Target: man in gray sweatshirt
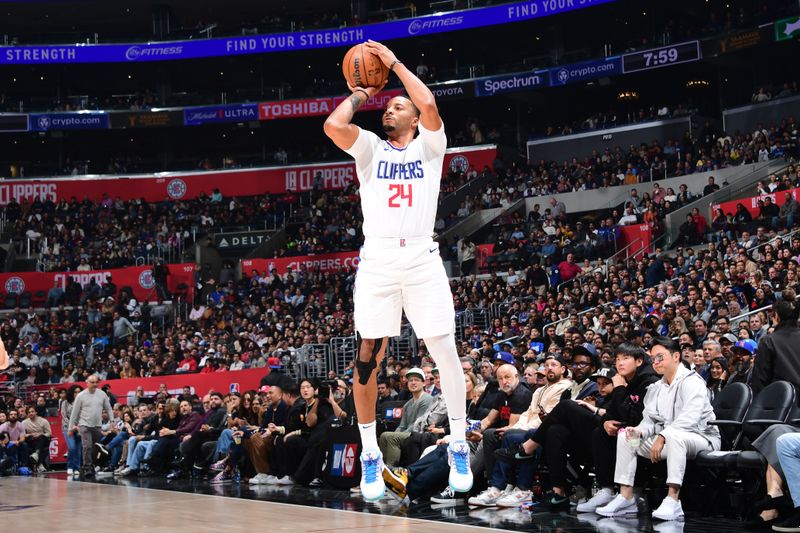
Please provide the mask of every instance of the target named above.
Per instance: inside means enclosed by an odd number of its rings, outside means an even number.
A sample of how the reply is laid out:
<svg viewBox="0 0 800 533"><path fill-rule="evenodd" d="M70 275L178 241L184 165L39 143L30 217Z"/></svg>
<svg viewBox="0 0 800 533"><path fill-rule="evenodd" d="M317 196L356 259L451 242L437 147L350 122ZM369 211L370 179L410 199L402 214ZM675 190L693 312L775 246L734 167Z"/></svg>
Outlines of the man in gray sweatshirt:
<svg viewBox="0 0 800 533"><path fill-rule="evenodd" d="M83 459L81 475L84 479L94 477L93 456L95 443L100 441L102 434L100 428L102 424L102 414L103 410L107 411L111 417L112 408L107 394L98 388L98 375L92 375L86 380L87 388L76 396L69 422L69 436L73 435L77 432L81 438Z"/></svg>

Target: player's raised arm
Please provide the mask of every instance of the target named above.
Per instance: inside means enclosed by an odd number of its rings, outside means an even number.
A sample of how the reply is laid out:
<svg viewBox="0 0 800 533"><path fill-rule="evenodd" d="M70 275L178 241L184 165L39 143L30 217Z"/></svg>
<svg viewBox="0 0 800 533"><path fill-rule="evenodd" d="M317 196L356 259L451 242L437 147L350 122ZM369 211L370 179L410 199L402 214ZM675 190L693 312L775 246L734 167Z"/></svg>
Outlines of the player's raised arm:
<svg viewBox="0 0 800 533"><path fill-rule="evenodd" d="M438 131L442 124L438 111L433 93L415 74L404 65L388 47L376 41L368 40L364 45L365 49L379 57L384 64L398 76L411 100L420 112L420 122L425 129L431 131Z"/></svg>
<svg viewBox="0 0 800 533"><path fill-rule="evenodd" d="M338 105L329 116L324 123L324 129L325 133L340 149L345 150L351 148L357 139L359 130L357 126L353 125L351 122L355 113L363 104L367 100L379 92L383 86L379 87L368 87L364 88L347 85L352 94Z"/></svg>

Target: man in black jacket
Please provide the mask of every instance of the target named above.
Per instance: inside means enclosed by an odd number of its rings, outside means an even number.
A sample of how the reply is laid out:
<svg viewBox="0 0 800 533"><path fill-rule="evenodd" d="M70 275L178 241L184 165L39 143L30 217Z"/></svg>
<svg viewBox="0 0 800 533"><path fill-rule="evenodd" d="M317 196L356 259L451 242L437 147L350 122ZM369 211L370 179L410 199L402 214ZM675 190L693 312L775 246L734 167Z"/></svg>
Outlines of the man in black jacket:
<svg viewBox="0 0 800 533"><path fill-rule="evenodd" d="M204 413L202 422L199 427L188 436L180 445L181 461L182 468L187 469L191 466L203 471L205 459L201 453L202 445L207 442L216 441L226 425L227 419L227 410L224 405L223 395L218 392L213 392L209 394L210 408Z"/></svg>
<svg viewBox="0 0 800 533"><path fill-rule="evenodd" d="M796 347L800 345L800 329L797 325L798 315L798 305L795 301L795 294L793 290L787 289L782 292L782 299L774 304L771 311L772 321L775 326L773 333L764 336L760 341L751 380L751 385L754 396L778 377L793 384L796 388L800 388L800 365L797 364Z"/></svg>

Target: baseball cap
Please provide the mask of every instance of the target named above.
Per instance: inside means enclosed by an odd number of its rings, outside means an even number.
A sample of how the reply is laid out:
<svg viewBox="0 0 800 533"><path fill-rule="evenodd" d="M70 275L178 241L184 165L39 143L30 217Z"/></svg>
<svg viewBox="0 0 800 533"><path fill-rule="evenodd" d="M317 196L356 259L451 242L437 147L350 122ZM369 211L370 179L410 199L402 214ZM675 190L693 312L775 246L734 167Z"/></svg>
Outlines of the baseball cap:
<svg viewBox="0 0 800 533"><path fill-rule="evenodd" d="M612 367L602 368L587 378L593 381L597 381L598 378L605 378L610 380L617 374L616 370Z"/></svg>
<svg viewBox="0 0 800 533"><path fill-rule="evenodd" d="M268 366L272 369L276 369L281 368L282 364L281 366L280 358L276 357L269 357L267 363L268 361Z"/></svg>
<svg viewBox="0 0 800 533"><path fill-rule="evenodd" d="M261 387L258 390L259 393L265 393L269 391L270 390L270 386L269 385L265 385Z"/></svg>
<svg viewBox="0 0 800 533"><path fill-rule="evenodd" d="M501 361L508 364L513 364L515 363L513 355L511 353L503 351L499 351L501 352L496 353L494 357L494 361Z"/></svg>
<svg viewBox="0 0 800 533"><path fill-rule="evenodd" d="M545 361L550 360L555 360L561 364L562 366L566 366L566 364L564 360L560 355L552 353L550 353L545 357Z"/></svg>
<svg viewBox="0 0 800 533"><path fill-rule="evenodd" d="M572 357L576 356L581 355L588 357L593 358L594 356L590 350L584 345L578 345L573 347L570 351Z"/></svg>
<svg viewBox="0 0 800 533"><path fill-rule="evenodd" d="M744 339L736 342L732 347L732 349L739 349L745 351L751 355L755 353L757 349L757 344L754 340L750 339Z"/></svg>
<svg viewBox="0 0 800 533"><path fill-rule="evenodd" d="M425 375L421 368L415 367L413 367L406 372L406 377L407 381L411 376L416 376L420 379L424 381L425 379Z"/></svg>
<svg viewBox="0 0 800 533"><path fill-rule="evenodd" d="M725 341L729 342L734 345L737 341L737 337L730 333L726 333L720 337L720 342Z"/></svg>

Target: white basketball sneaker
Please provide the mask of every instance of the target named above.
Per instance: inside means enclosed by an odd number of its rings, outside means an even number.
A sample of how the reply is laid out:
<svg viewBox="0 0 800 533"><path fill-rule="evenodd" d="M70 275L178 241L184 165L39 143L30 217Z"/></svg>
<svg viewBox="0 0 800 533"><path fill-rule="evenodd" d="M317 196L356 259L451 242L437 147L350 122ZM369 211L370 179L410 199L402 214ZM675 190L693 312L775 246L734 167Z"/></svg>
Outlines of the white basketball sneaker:
<svg viewBox="0 0 800 533"><path fill-rule="evenodd" d="M450 443L448 447L448 461L450 466L449 481L449 486L456 492L460 492L465 493L471 490L473 483L473 476L470 466L470 449L465 440Z"/></svg>
<svg viewBox="0 0 800 533"><path fill-rule="evenodd" d="M361 493L363 498L368 501L378 501L384 496L385 490L385 486L383 478L383 473L384 465L382 455L379 449L372 449L370 450L364 450L360 456L362 472L360 487Z"/></svg>

